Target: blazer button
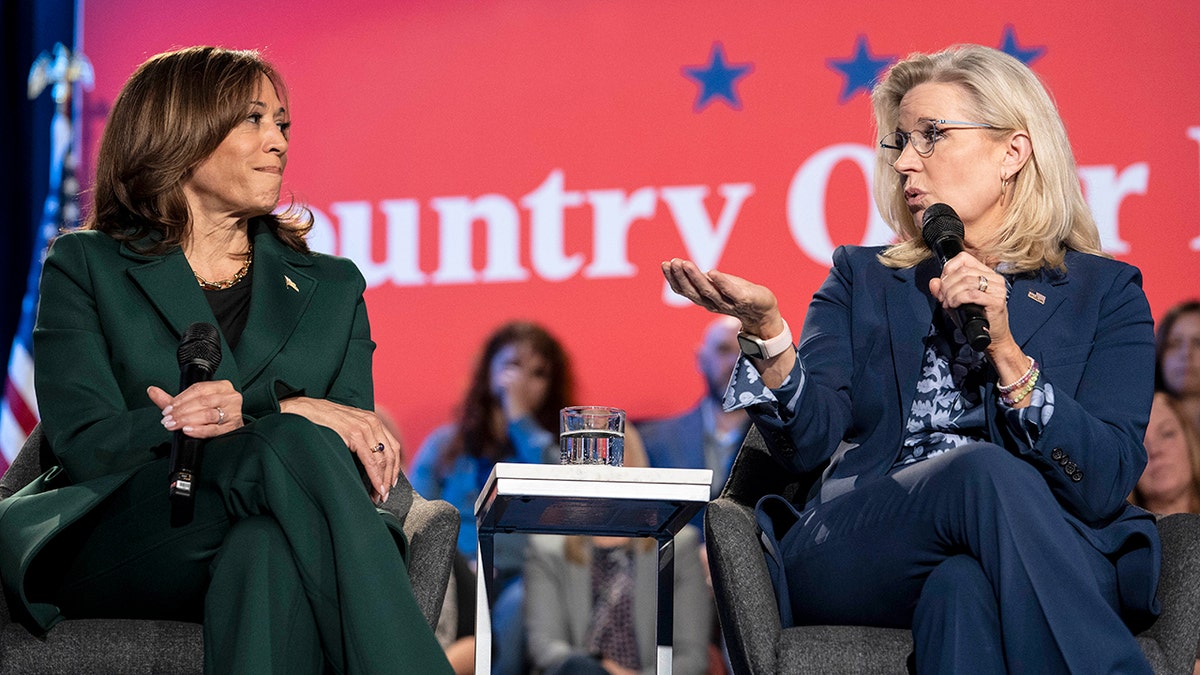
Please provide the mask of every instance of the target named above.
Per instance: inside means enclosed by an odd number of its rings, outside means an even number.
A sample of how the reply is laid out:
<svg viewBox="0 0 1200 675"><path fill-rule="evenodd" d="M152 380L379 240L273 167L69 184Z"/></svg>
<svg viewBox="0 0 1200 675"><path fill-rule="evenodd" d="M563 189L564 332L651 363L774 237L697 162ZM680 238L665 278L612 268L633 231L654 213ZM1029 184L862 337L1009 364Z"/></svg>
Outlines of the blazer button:
<svg viewBox="0 0 1200 675"><path fill-rule="evenodd" d="M1070 477L1073 482L1079 482L1083 479L1083 475L1081 471L1077 471L1071 475Z"/></svg>
<svg viewBox="0 0 1200 675"><path fill-rule="evenodd" d="M1069 458L1065 453L1058 461L1059 465L1064 467L1071 462Z"/></svg>
<svg viewBox="0 0 1200 675"><path fill-rule="evenodd" d="M1060 448L1055 447L1052 451L1051 454L1051 459L1054 461L1058 461L1065 456L1065 452Z"/></svg>
<svg viewBox="0 0 1200 675"><path fill-rule="evenodd" d="M1070 476L1074 476L1077 472L1077 465L1073 462L1067 462L1064 468L1065 472Z"/></svg>

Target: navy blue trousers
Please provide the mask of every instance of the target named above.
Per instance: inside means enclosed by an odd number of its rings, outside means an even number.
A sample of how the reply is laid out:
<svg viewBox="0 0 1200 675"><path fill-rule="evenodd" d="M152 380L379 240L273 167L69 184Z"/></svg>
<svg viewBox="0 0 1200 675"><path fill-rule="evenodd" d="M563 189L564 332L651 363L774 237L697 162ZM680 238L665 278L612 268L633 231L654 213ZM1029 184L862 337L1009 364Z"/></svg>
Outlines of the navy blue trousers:
<svg viewBox="0 0 1200 675"><path fill-rule="evenodd" d="M1139 645L1119 617L1115 567L1073 529L1037 469L998 446L979 442L892 471L888 476L804 511L779 541L796 623L912 627L918 673L1152 673Z"/></svg>

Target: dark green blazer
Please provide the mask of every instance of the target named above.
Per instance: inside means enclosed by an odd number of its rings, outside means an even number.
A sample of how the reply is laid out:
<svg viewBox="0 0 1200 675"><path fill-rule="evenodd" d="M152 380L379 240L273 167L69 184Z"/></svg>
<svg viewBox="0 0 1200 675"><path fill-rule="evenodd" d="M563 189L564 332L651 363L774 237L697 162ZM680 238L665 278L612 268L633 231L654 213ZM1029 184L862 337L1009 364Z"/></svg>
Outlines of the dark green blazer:
<svg viewBox="0 0 1200 675"><path fill-rule="evenodd" d="M22 582L30 562L48 540L112 493L136 468L169 454L171 435L161 424L161 414L145 392L151 384L177 394L180 381L176 353L183 331L195 321L217 322L180 248L159 256L148 256L98 231L64 233L53 244L45 263L33 344L36 387L43 428L61 465L0 504L0 579L13 607L25 607L44 631L61 617L52 605L29 605ZM279 411L279 398L299 394L373 410L372 365L373 349L364 300L365 281L352 261L327 255L298 253L279 242L260 221L251 221L250 232L254 245L253 286L248 321L235 351L222 341L223 358L213 380L230 380L242 394L245 422Z"/></svg>

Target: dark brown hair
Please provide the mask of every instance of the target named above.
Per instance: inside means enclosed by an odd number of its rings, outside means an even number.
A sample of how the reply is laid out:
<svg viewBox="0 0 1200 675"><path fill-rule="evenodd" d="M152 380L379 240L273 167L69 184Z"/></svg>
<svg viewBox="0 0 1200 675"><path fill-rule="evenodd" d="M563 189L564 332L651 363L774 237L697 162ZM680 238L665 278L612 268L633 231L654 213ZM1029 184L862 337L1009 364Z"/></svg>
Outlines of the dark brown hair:
<svg viewBox="0 0 1200 675"><path fill-rule="evenodd" d="M470 384L460 406L456 432L441 460L442 469L449 470L460 455L466 455L496 461L504 458L512 449L507 436L497 436L493 426L493 416L502 404L491 391L490 364L500 350L513 344L525 344L547 361L548 379L546 395L540 406L533 414L538 425L557 435L559 409L573 404L573 378L568 358L564 349L557 339L539 325L525 321L515 321L503 325L490 335L475 364Z"/></svg>
<svg viewBox="0 0 1200 675"><path fill-rule="evenodd" d="M1157 390L1166 392L1178 396L1179 392L1171 391L1163 377L1162 368L1162 361L1165 351L1166 345L1175 324L1182 315L1193 313L1200 315L1200 300L1195 299L1182 302L1170 308L1160 321L1157 327L1155 338L1156 355L1155 366L1155 381Z"/></svg>
<svg viewBox="0 0 1200 675"><path fill-rule="evenodd" d="M157 255L183 243L190 230L189 210L182 186L196 166L210 156L247 113L249 102L256 98L263 74L272 82L281 101L287 101L286 91L279 73L255 51L238 51L205 46L160 53L144 62L127 81L112 106L100 144L92 207L82 228L103 231L117 239L139 243L141 251ZM312 226L312 214L305 209L294 205L280 215L264 214L263 219L276 237L296 251L308 252L305 236Z"/></svg>

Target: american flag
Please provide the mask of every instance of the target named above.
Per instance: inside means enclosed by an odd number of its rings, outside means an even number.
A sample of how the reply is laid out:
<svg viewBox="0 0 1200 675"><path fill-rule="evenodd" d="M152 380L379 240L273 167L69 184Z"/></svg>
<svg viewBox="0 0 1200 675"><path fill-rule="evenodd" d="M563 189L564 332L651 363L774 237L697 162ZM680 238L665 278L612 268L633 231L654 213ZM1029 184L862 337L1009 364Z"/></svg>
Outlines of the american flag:
<svg viewBox="0 0 1200 675"><path fill-rule="evenodd" d="M5 472L40 418L35 394L32 352L32 335L38 300L38 287L47 244L60 229L72 227L78 222L79 214L77 196L79 188L76 173L75 135L72 120L71 91L75 82L91 84L91 66L82 55L72 55L63 45L56 45L54 57L44 54L35 63L30 75L29 94L32 99L49 85L53 85L56 108L51 124L51 152L48 190L40 223L34 239L32 259L22 303L21 318L12 342L0 408L0 476Z"/></svg>

